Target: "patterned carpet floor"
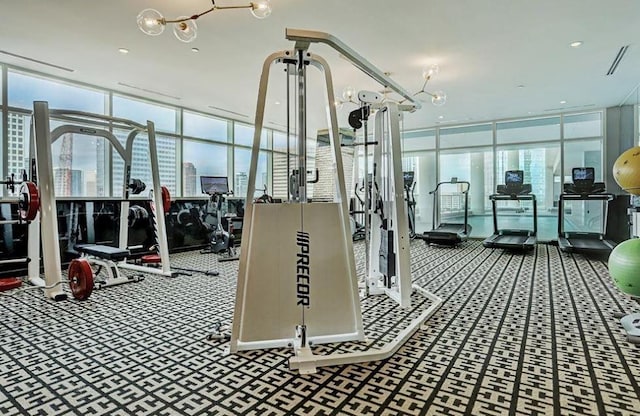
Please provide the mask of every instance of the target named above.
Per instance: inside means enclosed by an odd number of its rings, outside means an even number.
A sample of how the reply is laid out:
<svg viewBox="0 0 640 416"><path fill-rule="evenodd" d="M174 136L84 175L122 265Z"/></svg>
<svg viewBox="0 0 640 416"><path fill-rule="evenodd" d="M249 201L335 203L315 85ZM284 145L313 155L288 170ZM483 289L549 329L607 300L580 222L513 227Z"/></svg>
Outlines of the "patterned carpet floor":
<svg viewBox="0 0 640 416"><path fill-rule="evenodd" d="M425 329L418 332L393 356L383 361L319 369L316 374L302 376L288 369L289 349L244 352L234 355L225 354L227 344L206 339L217 323L231 324L238 262L218 263L215 255L190 252L171 255L172 266L221 271L217 277L195 272L172 279L149 275L144 281L95 291L88 301L46 301L39 290L26 291L12 296L0 296L0 413L4 415L181 415L209 414L222 415L330 415L412 415L417 414L452 415L560 414L565 415L637 415L640 408L640 348L629 343L614 313L638 311L640 307L615 289L604 262L562 253L554 246L538 245L533 253L525 254L483 248L479 242L468 242L458 248L426 247L420 240L412 243L412 275L415 282L444 299L444 304L428 321ZM363 300L364 323L368 335L388 331L389 306L377 297ZM363 268L362 244L356 244L356 257L360 273Z"/></svg>

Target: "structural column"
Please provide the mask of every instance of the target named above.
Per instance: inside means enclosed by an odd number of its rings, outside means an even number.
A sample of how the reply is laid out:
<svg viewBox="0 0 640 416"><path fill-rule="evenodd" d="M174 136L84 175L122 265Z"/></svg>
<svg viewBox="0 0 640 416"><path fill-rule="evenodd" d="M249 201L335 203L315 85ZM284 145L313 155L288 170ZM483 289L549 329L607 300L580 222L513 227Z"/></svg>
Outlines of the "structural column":
<svg viewBox="0 0 640 416"><path fill-rule="evenodd" d="M428 193L436 187L436 179L435 152L429 152L417 157L416 170L416 207L416 232L428 231L433 228L432 220L433 206L433 196Z"/></svg>
<svg viewBox="0 0 640 416"><path fill-rule="evenodd" d="M484 214L485 206L485 198L484 185L485 173L484 152L476 152L470 154L470 176L469 181L471 185L469 194L470 202L470 210L472 214L479 215Z"/></svg>

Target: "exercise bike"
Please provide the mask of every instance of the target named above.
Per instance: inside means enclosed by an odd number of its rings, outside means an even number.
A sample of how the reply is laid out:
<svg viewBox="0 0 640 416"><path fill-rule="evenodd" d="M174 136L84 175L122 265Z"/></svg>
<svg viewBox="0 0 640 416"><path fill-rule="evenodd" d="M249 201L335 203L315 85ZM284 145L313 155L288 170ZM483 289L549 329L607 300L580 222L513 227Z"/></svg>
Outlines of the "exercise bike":
<svg viewBox="0 0 640 416"><path fill-rule="evenodd" d="M228 177L202 176L200 178L202 192L210 196L210 203L207 210L208 215L215 215L216 220L212 228L210 243L208 248L201 250L202 254L212 253L220 255L218 259L219 262L239 260L235 244L235 240L233 232L233 223L230 217L227 222L228 226L226 231L222 222L222 205L226 197L234 193L228 189ZM212 212L209 207L214 207Z"/></svg>

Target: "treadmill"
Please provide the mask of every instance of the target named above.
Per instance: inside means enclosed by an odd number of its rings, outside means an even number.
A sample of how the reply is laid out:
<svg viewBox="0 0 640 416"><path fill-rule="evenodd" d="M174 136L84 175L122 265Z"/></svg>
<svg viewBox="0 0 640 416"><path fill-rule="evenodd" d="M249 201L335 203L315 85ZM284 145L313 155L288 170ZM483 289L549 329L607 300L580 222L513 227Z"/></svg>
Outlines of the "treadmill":
<svg viewBox="0 0 640 416"><path fill-rule="evenodd" d="M520 250L533 250L537 241L537 204L535 195L531 194L531 184L524 184L524 171L520 170L510 170L505 173L505 184L497 186L496 194L493 194L489 197L492 202L494 231L494 234L483 241L483 246L491 248L498 248ZM533 212L533 230L507 229L499 229L498 224L497 201L522 201L527 200L532 202Z"/></svg>
<svg viewBox="0 0 640 416"><path fill-rule="evenodd" d="M558 231L558 245L561 250L565 252L577 252L585 254L600 255L608 255L616 245L616 243L605 238L609 202L614 199L614 195L606 192L605 186L603 182L595 182L595 171L593 167L580 167L572 169L572 175L573 183L564 184L564 191L560 196L559 200ZM602 220L602 232L572 231L565 231L565 209L564 211L565 201L602 201L604 208L604 216Z"/></svg>
<svg viewBox="0 0 640 416"><path fill-rule="evenodd" d="M444 245L455 246L467 240L472 228L468 223L468 195L471 184L467 181L459 181L454 177L449 181L441 182L437 184L436 188L429 193L434 195L433 212L433 222L434 226L433 230L425 232L417 238L424 240L426 244ZM440 204L439 205L438 191L441 186L447 184L461 184L464 197L464 223L438 223L438 215Z"/></svg>

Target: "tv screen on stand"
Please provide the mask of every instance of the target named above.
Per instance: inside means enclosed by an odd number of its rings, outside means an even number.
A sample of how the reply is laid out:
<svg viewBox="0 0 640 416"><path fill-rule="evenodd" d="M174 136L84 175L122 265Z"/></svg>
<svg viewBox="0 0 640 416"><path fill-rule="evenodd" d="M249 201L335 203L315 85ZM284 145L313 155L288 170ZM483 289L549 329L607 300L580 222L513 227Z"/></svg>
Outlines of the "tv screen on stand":
<svg viewBox="0 0 640 416"><path fill-rule="evenodd" d="M216 176L200 176L201 187L202 193L211 195L218 194L229 194L228 177Z"/></svg>

